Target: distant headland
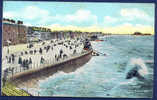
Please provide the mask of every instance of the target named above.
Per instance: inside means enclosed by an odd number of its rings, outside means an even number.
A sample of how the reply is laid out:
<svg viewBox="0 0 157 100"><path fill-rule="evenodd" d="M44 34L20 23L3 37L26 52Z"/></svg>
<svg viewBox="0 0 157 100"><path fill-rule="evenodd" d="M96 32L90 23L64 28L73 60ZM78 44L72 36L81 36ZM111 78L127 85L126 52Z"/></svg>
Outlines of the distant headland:
<svg viewBox="0 0 157 100"><path fill-rule="evenodd" d="M134 32L133 35L141 35L139 36L143 35L141 36L150 35L152 34L148 33L144 33L138 32Z"/></svg>

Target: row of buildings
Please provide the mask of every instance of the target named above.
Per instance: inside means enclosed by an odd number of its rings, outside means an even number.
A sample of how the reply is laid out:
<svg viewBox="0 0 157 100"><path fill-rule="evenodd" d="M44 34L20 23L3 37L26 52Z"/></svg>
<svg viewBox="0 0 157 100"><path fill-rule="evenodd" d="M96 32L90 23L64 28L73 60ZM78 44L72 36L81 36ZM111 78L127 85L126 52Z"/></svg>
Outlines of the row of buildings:
<svg viewBox="0 0 157 100"><path fill-rule="evenodd" d="M7 45L12 44L12 45L20 43L26 43L27 39L26 40L27 28L25 25L24 26L22 21L18 21L16 22L13 20L7 19L3 19L2 33L3 33L2 35L3 39L2 37L3 42L2 40L3 45Z"/></svg>
<svg viewBox="0 0 157 100"><path fill-rule="evenodd" d="M99 32L89 32L73 31L53 31L53 32L48 28L41 27L29 26L25 26L23 23L23 21L18 21L16 22L15 20L5 19L4 17L3 22L3 31L2 29L3 33L2 35L3 39L2 40L3 46L19 44L24 43L35 41L54 39L55 38L59 39L66 38L83 37L87 37L95 34L100 35L103 33Z"/></svg>

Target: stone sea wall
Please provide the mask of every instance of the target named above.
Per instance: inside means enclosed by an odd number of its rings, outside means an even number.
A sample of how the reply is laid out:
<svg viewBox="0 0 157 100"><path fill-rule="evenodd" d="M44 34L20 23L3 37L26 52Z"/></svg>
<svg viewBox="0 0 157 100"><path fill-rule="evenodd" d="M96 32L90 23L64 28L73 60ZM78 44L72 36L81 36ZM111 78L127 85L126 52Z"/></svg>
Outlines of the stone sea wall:
<svg viewBox="0 0 157 100"><path fill-rule="evenodd" d="M77 55L69 59L67 59L61 62L59 62L53 65L46 66L42 68L34 70L31 70L17 74L11 77L9 81L10 81L16 85L18 87L22 87L26 86L30 88L34 87L40 79L41 80L42 80L54 74L59 71L64 71L62 72L68 73L73 72L86 63L91 59L92 55L92 51L87 51L80 55Z"/></svg>

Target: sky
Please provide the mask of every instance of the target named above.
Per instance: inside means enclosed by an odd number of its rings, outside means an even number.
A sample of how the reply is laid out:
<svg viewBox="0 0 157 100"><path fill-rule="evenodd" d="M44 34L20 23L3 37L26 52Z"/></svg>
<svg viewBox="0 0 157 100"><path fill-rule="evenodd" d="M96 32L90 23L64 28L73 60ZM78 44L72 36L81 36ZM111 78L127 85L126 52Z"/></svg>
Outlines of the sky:
<svg viewBox="0 0 157 100"><path fill-rule="evenodd" d="M8 18L16 20L22 20L26 26L39 26L51 28L51 30L76 30L92 32L93 30L94 32L98 31L106 33L125 34L131 34L137 31L144 33L149 33L154 34L154 30L155 10L155 5L152 3L108 3L76 2L46 2L42 1L42 2L20 1L4 1L3 4L3 16L4 18Z"/></svg>

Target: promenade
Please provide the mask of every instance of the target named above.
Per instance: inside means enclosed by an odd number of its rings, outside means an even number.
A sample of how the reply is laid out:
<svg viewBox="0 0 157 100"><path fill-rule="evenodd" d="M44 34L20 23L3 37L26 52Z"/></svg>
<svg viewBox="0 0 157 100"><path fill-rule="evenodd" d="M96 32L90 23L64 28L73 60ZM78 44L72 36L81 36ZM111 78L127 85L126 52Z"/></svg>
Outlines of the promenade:
<svg viewBox="0 0 157 100"><path fill-rule="evenodd" d="M78 39L67 39L59 40L55 39L47 41L43 41L38 43L34 43L32 48L28 48L29 44L21 44L7 47L3 47L2 62L2 77L4 77L4 72L7 71L7 78L8 78L16 74L30 70L35 69L39 69L46 66L51 64L52 65L58 63L56 62L61 62L83 52L83 39Z"/></svg>

